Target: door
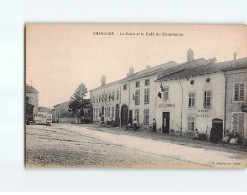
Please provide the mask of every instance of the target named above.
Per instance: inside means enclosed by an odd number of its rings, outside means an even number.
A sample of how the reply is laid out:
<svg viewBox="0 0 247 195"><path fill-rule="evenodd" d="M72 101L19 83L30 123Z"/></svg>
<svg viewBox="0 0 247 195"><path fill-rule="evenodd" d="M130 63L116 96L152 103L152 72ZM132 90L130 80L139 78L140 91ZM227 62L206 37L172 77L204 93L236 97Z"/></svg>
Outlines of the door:
<svg viewBox="0 0 247 195"><path fill-rule="evenodd" d="M221 119L213 119L212 122L212 128L210 134L210 141L214 143L216 143L222 140L223 136L223 120Z"/></svg>
<svg viewBox="0 0 247 195"><path fill-rule="evenodd" d="M165 133L169 133L169 130L170 126L169 128L170 124L170 112L163 112L162 119L162 132Z"/></svg>
<svg viewBox="0 0 247 195"><path fill-rule="evenodd" d="M132 114L132 110L130 110L129 113L129 121L132 127L133 118Z"/></svg>
<svg viewBox="0 0 247 195"><path fill-rule="evenodd" d="M121 126L126 126L128 123L128 107L125 105L123 105L121 109Z"/></svg>

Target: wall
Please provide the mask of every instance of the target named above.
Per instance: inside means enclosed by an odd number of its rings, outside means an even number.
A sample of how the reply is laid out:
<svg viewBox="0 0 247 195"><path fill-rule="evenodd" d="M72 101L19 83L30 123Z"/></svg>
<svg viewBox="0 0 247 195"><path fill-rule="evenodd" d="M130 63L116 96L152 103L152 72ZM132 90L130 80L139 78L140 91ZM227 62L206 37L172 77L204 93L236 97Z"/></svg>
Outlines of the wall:
<svg viewBox="0 0 247 195"><path fill-rule="evenodd" d="M208 135L212 126L212 119L217 118L224 120L224 109L225 79L223 73L214 73L214 74L198 76L187 79L182 79L180 80L183 91L183 104L182 111L181 113L182 100L182 91L178 80L174 80L166 81L162 82L163 87L169 86L169 98L166 102L162 99L157 98L157 128L161 128L162 124L162 112L170 112L170 129L177 131L179 131L181 126L181 114L182 112L182 131L188 131L188 117L195 117L195 128L197 128L199 132L204 133L207 131ZM204 98L204 91L209 89L212 93L212 104L211 108L204 108L203 104ZM189 99L189 92L195 92L196 96L195 107L190 109L188 105ZM158 82L156 88L158 90L160 90L160 82ZM205 80L210 77L210 81L208 84ZM194 83L192 86L189 82L194 79Z"/></svg>
<svg viewBox="0 0 247 195"><path fill-rule="evenodd" d="M98 89L96 89L92 91L90 91L90 100L92 105L93 111L93 121L97 121L97 122L101 121L101 118L99 113L99 109L100 109L100 113L102 113L102 107L107 108L107 110L110 106L110 116L106 115L105 109L104 112L104 121L109 121L114 120L115 122L116 112L116 105L118 104L120 105L121 98L120 91L120 86L122 86L118 83L114 83L116 84L107 85ZM107 94L107 101L100 101L99 103L99 97L100 95L102 98L102 94ZM114 91L114 100L110 99L110 102L108 98L110 92L111 96L113 93ZM119 93L119 98L117 101L117 90ZM112 108L114 108L114 113L112 113ZM96 114L96 108L98 111ZM120 114L119 112L119 116L120 118ZM97 114L97 116L95 115Z"/></svg>
<svg viewBox="0 0 247 195"><path fill-rule="evenodd" d="M27 91L26 96L30 97L29 102L30 104L34 105L33 112L33 114L38 114L38 93L28 93Z"/></svg>
<svg viewBox="0 0 247 195"><path fill-rule="evenodd" d="M247 100L247 86L246 82L247 76L247 71L246 69L244 70L232 71L226 72L226 115L226 126L225 130L233 131L232 130L232 125L233 121L232 116L233 112L242 113L241 106L244 104L242 103L247 103L246 98ZM238 102L234 101L234 83L238 82L245 83L245 102ZM245 122L244 120L245 128L245 138L247 138L247 113L245 113Z"/></svg>
<svg viewBox="0 0 247 195"><path fill-rule="evenodd" d="M144 117L144 109L149 109L149 124L151 124L153 120L153 118L156 118L155 114L156 114L155 110L156 108L155 103L156 105L156 97L157 95L155 91L156 91L156 85L155 81L157 77L156 75L151 75L153 76L146 77L142 77L142 78L127 82L127 86L127 90L123 90L123 85L126 84L126 83L123 83L121 89L122 98L121 102L121 106L126 105L128 106L129 110L132 110L133 117L132 115L133 120L135 117L135 110L139 108L139 123L143 123ZM135 100L133 100L133 94L135 95L135 90L140 90L140 103L139 105L135 105ZM144 103L144 91L145 89L149 89L149 103L147 104ZM149 86L145 86L145 80L147 79L151 80ZM137 89L136 87L136 82L139 81L140 85Z"/></svg>

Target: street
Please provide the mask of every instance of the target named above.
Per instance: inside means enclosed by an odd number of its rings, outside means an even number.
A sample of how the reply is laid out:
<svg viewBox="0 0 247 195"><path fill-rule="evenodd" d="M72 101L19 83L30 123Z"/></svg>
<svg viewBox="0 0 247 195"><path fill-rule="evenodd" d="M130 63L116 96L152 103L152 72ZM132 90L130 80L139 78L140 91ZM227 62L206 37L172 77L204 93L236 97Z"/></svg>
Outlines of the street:
<svg viewBox="0 0 247 195"><path fill-rule="evenodd" d="M137 137L121 133L115 134L107 132L100 128L96 129L86 125L60 124L52 124L52 127L39 125L26 126L26 167L36 168L37 167L51 168L55 167L66 168L70 167L79 168L163 168L246 168L246 152L235 151L229 152L190 146L167 142L159 140L155 140L145 137Z"/></svg>

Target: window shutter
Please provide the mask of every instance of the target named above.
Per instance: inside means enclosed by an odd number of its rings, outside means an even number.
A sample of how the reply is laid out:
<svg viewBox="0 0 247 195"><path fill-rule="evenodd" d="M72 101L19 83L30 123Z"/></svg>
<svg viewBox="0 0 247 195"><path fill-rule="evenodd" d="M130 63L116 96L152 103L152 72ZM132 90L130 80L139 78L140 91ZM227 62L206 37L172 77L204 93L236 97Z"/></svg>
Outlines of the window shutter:
<svg viewBox="0 0 247 195"><path fill-rule="evenodd" d="M244 134L244 113L240 113L239 115L238 113L239 119L239 132L240 134Z"/></svg>

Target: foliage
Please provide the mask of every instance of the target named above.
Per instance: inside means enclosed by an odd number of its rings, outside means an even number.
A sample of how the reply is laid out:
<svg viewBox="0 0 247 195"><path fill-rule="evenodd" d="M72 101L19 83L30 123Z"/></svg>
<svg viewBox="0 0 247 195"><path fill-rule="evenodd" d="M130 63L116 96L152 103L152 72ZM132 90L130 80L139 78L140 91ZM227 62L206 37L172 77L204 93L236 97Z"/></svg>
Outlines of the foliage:
<svg viewBox="0 0 247 195"><path fill-rule="evenodd" d="M87 93L87 89L85 85L82 82L77 89L75 91L73 95L70 100L69 107L69 112L71 112L73 117L79 117L77 118L84 116L84 113L83 108L89 103L83 98L85 97Z"/></svg>

